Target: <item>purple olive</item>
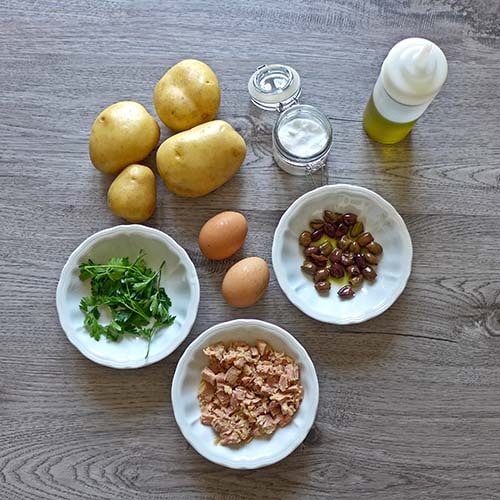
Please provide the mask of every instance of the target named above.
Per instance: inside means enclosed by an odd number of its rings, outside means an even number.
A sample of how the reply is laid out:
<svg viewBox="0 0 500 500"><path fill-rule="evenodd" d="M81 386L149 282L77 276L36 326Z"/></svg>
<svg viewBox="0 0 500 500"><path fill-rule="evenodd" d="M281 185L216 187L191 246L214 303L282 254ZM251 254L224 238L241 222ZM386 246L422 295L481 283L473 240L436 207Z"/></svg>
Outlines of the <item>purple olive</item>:
<svg viewBox="0 0 500 500"><path fill-rule="evenodd" d="M353 213L345 213L343 216L343 221L346 225L350 226L354 225L357 221L357 215Z"/></svg>
<svg viewBox="0 0 500 500"><path fill-rule="evenodd" d="M335 238L339 239L340 238L348 232L348 226L343 223L340 223L337 228L335 235Z"/></svg>
<svg viewBox="0 0 500 500"><path fill-rule="evenodd" d="M345 272L344 268L340 263L336 262L331 265L329 269L330 274L333 278L338 279L343 277Z"/></svg>
<svg viewBox="0 0 500 500"><path fill-rule="evenodd" d="M319 247L315 246L308 246L304 251L304 255L308 257L309 257L312 255L318 255L320 254L320 250Z"/></svg>
<svg viewBox="0 0 500 500"><path fill-rule="evenodd" d="M323 228L325 234L331 238L334 238L336 233L337 227L336 225L330 223L326 223Z"/></svg>
<svg viewBox="0 0 500 500"><path fill-rule="evenodd" d="M337 248L333 250L329 257L330 261L333 263L339 262L341 261L342 253L343 253L342 250L343 249Z"/></svg>
<svg viewBox="0 0 500 500"><path fill-rule="evenodd" d="M318 241L323 236L324 232L322 228L318 229L317 229L312 232L311 239L313 242Z"/></svg>
<svg viewBox="0 0 500 500"><path fill-rule="evenodd" d="M365 268L368 264L367 263L367 259L365 259L366 255L364 258L361 254L357 253L354 257L354 260L357 266L361 269Z"/></svg>
<svg viewBox="0 0 500 500"><path fill-rule="evenodd" d="M345 286L339 289L337 293L339 297L344 298L342 299L352 298L355 294L354 290L353 290L352 286L348 285L345 285Z"/></svg>

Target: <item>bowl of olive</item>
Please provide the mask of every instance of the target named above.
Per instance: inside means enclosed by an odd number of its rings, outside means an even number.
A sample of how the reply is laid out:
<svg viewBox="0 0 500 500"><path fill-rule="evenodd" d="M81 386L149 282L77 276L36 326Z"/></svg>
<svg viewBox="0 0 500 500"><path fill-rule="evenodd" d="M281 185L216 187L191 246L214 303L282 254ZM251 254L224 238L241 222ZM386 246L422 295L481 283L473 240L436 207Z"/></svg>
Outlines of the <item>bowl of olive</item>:
<svg viewBox="0 0 500 500"><path fill-rule="evenodd" d="M342 184L320 187L301 196L284 213L275 231L272 252L273 267L280 287L291 302L306 315L323 322L334 324L351 324L363 322L380 314L389 308L403 292L411 272L412 258L412 242L404 221L392 205L375 192L358 186Z"/></svg>

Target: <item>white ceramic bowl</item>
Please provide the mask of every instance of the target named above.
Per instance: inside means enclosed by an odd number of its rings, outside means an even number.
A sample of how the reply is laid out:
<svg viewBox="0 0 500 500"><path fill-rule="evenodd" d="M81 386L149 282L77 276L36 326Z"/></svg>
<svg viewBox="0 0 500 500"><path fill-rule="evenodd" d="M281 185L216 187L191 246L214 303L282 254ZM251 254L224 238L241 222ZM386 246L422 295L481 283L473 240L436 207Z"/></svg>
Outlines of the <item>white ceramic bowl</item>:
<svg viewBox="0 0 500 500"><path fill-rule="evenodd" d="M354 185L339 184L320 187L301 196L284 213L275 231L272 250L273 267L280 287L291 302L304 313L313 318L326 323L339 324L350 324L363 322L380 314L389 308L404 290L411 272L412 256L412 242L404 221L393 206L373 191ZM382 257L376 269L378 276L373 283L365 282L351 300L340 299L337 294L337 287L333 286L328 294L320 294L315 290L311 277L302 272L300 268L304 260L302 247L298 245L298 238L301 232L309 229L309 220L321 217L325 209L338 212L352 212L358 214L365 227L384 248Z"/></svg>
<svg viewBox="0 0 500 500"><path fill-rule="evenodd" d="M194 266L186 252L170 237L161 231L140 225L121 225L95 233L78 246L70 256L62 271L56 293L57 309L61 325L71 343L86 357L97 363L114 368L137 368L157 362L170 354L179 346L189 333L197 314L200 292L197 274ZM90 259L97 263L106 263L110 257L128 257L133 260L141 250L145 251L145 263L153 269L158 269L163 260L166 264L162 271L161 282L172 302L170 313L176 316L174 323L159 330L153 337L148 358L146 360L147 342L143 339L125 335L119 342L109 341L103 337L98 341L92 338L83 326L84 315L79 308L81 297L90 295L90 280L83 282L79 279L79 264Z"/></svg>
<svg viewBox="0 0 500 500"><path fill-rule="evenodd" d="M246 319L239 319L215 325L198 336L187 348L178 363L173 379L171 397L175 419L183 435L195 450L210 461L234 469L255 469L278 462L294 451L304 440L313 424L317 412L319 392L317 377L313 363L304 348L290 333L275 325L258 320ZM227 343L238 339L252 344L259 339L266 341L273 349L284 352L292 357L298 362L300 369L300 379L304 389L304 399L289 425L277 430L269 439L254 439L249 443L238 447L215 444L216 435L211 426L200 424L200 410L197 395L201 379L200 375L203 368L209 363L202 350L207 346L220 341Z"/></svg>

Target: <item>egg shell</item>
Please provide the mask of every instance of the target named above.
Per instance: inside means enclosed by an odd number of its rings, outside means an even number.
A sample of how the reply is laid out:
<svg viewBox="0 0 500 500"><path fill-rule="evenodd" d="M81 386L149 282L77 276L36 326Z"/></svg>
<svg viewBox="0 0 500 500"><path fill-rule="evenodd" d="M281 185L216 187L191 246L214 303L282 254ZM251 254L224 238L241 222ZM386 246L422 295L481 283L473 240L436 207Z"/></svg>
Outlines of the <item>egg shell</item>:
<svg viewBox="0 0 500 500"><path fill-rule="evenodd" d="M199 246L201 251L207 258L215 260L222 260L231 256L239 250L243 244L247 234L248 226L246 219L241 213L232 211L226 211L218 214L207 221L202 228L199 234Z"/></svg>
<svg viewBox="0 0 500 500"><path fill-rule="evenodd" d="M270 275L267 263L259 257L248 257L234 264L227 272L223 280L222 287L222 293L226 301L231 305L235 307L247 307L256 303L263 295L268 287Z"/></svg>

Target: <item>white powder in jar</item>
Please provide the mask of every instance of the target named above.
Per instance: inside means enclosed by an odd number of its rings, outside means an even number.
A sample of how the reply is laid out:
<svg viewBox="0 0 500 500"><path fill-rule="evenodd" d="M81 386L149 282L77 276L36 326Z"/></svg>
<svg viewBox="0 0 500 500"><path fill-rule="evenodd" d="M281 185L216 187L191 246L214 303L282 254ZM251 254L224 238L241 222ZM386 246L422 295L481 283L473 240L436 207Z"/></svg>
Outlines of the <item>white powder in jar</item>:
<svg viewBox="0 0 500 500"><path fill-rule="evenodd" d="M297 117L283 124L279 127L278 134L279 140L283 147L295 156L305 158L313 156L323 150L328 140L328 134L322 125L315 120L308 118L301 118Z"/></svg>

